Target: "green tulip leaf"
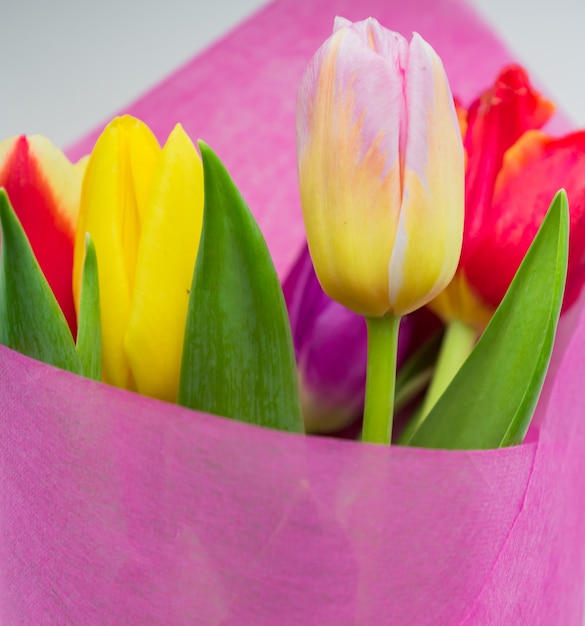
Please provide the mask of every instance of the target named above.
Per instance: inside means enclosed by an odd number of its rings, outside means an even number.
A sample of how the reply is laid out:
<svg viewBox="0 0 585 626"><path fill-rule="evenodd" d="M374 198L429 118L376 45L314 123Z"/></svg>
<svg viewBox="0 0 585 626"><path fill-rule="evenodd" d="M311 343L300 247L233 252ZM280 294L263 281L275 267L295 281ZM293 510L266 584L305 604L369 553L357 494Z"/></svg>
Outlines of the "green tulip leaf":
<svg viewBox="0 0 585 626"><path fill-rule="evenodd" d="M0 343L12 349L35 359L77 373L81 370L70 329L50 287L35 257L26 235L10 203L5 190L0 190Z"/></svg>
<svg viewBox="0 0 585 626"><path fill-rule="evenodd" d="M287 312L281 287L264 239L251 213L218 157L207 145L200 143L204 172L204 213L202 231L190 295L184 342L179 397L179 404L201 411L283 431L299 432L303 430L293 345Z"/></svg>
<svg viewBox="0 0 585 626"><path fill-rule="evenodd" d="M78 319L78 327L76 348L81 366L81 375L94 380L101 380L101 324L97 259L94 244L88 232L85 241L85 255L82 278Z"/></svg>
<svg viewBox="0 0 585 626"><path fill-rule="evenodd" d="M431 448L462 449L489 449L518 444L522 442L530 424L544 381L551 355L564 292L568 258L568 234L569 224L567 199L564 191L560 191L554 198L550 208L510 287L488 326L470 355L410 441L408 445Z"/></svg>

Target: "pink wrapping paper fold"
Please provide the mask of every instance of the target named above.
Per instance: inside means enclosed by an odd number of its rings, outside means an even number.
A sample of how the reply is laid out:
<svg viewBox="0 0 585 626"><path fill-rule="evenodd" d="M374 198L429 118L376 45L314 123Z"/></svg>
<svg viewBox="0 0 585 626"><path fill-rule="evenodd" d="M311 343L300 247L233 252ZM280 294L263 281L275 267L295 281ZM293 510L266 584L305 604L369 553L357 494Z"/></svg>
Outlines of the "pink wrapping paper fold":
<svg viewBox="0 0 585 626"><path fill-rule="evenodd" d="M519 447L487 452L453 452L369 446L351 442L283 434L191 412L73 376L0 347L0 625L172 625L415 624L419 625L582 624L585 532L584 524L585 426L582 385L585 375L585 320L581 304L563 319L551 368L528 443ZM509 57L503 47L464 3L453 0L383 1L277 0L203 55L195 59L127 110L144 119L162 140L177 120L193 135L203 137L225 161L260 222L281 275L285 274L302 241L294 151L294 105L296 84L311 54L328 34L335 13L355 20L371 14L396 31L418 30L442 55L455 92L467 101L488 84ZM90 150L95 132L69 151L75 157Z"/></svg>
<svg viewBox="0 0 585 626"><path fill-rule="evenodd" d="M281 434L199 414L88 381L0 348L0 485L0 623L8 625L121 624L339 624L580 624L583 600L584 510L582 479L585 469L582 382L584 377L585 319L578 310L563 325L563 334L539 412L539 432L524 446L488 452L454 452L378 447L344 441ZM574 320L578 326L569 341Z"/></svg>

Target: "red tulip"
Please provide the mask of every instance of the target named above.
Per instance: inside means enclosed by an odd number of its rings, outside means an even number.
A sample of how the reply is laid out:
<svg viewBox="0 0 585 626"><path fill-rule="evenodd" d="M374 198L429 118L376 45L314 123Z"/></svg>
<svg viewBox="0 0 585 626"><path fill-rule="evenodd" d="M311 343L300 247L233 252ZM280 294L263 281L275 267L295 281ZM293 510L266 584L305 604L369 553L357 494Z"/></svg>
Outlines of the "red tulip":
<svg viewBox="0 0 585 626"><path fill-rule="evenodd" d="M74 306L72 286L73 250L82 179L85 168L85 159L76 164L71 164L59 149L52 145L46 138L39 136L22 136L0 141L0 187L4 187L28 237L38 262L62 309L73 335L76 336L76 315Z"/></svg>
<svg viewBox="0 0 585 626"><path fill-rule="evenodd" d="M479 328L484 326L501 300L532 241L556 191L564 186L568 194L571 217L569 268L564 306L565 310L577 299L585 276L585 131L576 132L559 139L553 139L539 130L552 115L555 106L531 87L526 71L517 65L502 71L493 87L473 102L468 111L459 110L467 160L464 239L461 258L454 281L430 306L445 319L458 319Z"/></svg>

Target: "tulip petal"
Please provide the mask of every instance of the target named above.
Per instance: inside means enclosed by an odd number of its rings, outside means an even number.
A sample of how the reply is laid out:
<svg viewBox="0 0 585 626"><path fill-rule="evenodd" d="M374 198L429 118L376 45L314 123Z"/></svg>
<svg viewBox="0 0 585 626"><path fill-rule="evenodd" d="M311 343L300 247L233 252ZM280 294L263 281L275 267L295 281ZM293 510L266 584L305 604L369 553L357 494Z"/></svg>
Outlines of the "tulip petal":
<svg viewBox="0 0 585 626"><path fill-rule="evenodd" d="M141 239L138 251L134 292L124 345L139 393L174 402L177 398L186 318L190 291L201 230L203 211L203 172L201 160L193 144L181 126L177 125L170 134L152 178L152 184L145 212Z"/></svg>
<svg viewBox="0 0 585 626"><path fill-rule="evenodd" d="M541 128L554 112L554 104L532 88L528 75L522 67L514 65L503 70L498 76L492 89L486 91L470 106L467 117L467 130L464 143L468 159L466 177L466 211L465 230L461 264L465 265L467 252L477 235L481 231L489 217L495 182L502 165L505 153L527 131Z"/></svg>
<svg viewBox="0 0 585 626"><path fill-rule="evenodd" d="M495 307L500 302L532 241L546 213L550 199L559 188L565 187L570 204L570 233L569 266L564 304L565 309L575 302L581 289L585 274L585 131L576 132L561 139L551 139L539 131L529 131L507 152L497 180L489 224L478 235L468 256L464 270L469 281L483 298Z"/></svg>
<svg viewBox="0 0 585 626"><path fill-rule="evenodd" d="M462 239L464 203L464 160L457 116L453 100L442 63L431 47L419 36L415 34L410 45L406 75L407 125L403 180L403 197L394 249L389 266L389 290L391 306L395 314L403 315L425 304L448 284L457 267Z"/></svg>
<svg viewBox="0 0 585 626"><path fill-rule="evenodd" d="M484 302L469 283L462 271L457 271L447 288L440 292L438 296L429 303L429 308L443 320L447 322L457 319L469 326L477 329L478 333L483 331L489 322L496 308Z"/></svg>
<svg viewBox="0 0 585 626"><path fill-rule="evenodd" d="M366 358L367 348L365 319L335 302L333 302L314 322L313 334L306 341L298 363L301 400L306 431L310 433L331 433L346 427L357 419L363 409L366 377Z"/></svg>
<svg viewBox="0 0 585 626"><path fill-rule="evenodd" d="M353 23L351 21L345 18L340 16L336 16L334 19L333 34L340 30L344 28L350 27Z"/></svg>
<svg viewBox="0 0 585 626"><path fill-rule="evenodd" d="M140 219L153 171L160 152L156 139L146 125L134 118L125 116L113 120L98 139L89 160L82 190L81 204L76 236L73 279L75 296L78 303L85 246L85 233L89 232L94 243L98 259L102 330L102 370L104 381L120 387L135 389L134 383L124 349L124 338L130 313L130 306L134 283L135 265L141 226Z"/></svg>
<svg viewBox="0 0 585 626"><path fill-rule="evenodd" d="M403 62L406 57L407 43L399 34L383 31L372 19L366 32L343 26L323 45L313 59L300 85L297 106L297 139L300 191L308 241L318 277L327 294L356 312L382 316L389 308L387 285L388 264L396 232L400 202L400 126L404 117ZM374 47L393 57L391 62L375 51Z"/></svg>
<svg viewBox="0 0 585 626"><path fill-rule="evenodd" d="M86 165L86 158L73 165L48 139L38 136L12 138L0 142L0 187L4 187L28 237L36 258L67 320L74 337L76 333L76 317L71 282L75 228L79 207L82 180Z"/></svg>
<svg viewBox="0 0 585 626"><path fill-rule="evenodd" d="M290 271L283 284L283 293L288 312L295 351L297 360L305 343L312 335L314 322L334 301L325 295L317 279L306 243Z"/></svg>
<svg viewBox="0 0 585 626"><path fill-rule="evenodd" d="M363 405L366 374L366 328L363 318L332 300L324 293L318 282L308 250L305 245L283 285L283 292L289 315L299 378L299 388L306 432L321 433L337 431L355 421L361 412Z"/></svg>

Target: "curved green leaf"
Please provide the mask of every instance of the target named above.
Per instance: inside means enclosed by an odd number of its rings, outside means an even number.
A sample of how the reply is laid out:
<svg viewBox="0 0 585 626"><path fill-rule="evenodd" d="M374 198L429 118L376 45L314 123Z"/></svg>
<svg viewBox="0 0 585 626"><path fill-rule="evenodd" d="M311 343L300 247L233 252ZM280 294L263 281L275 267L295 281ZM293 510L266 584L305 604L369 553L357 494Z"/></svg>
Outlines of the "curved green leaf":
<svg viewBox="0 0 585 626"><path fill-rule="evenodd" d="M555 197L547 214L511 285L480 340L451 383L410 441L412 446L454 449L490 449L521 443L528 429L542 386L549 363L562 302L568 259L568 207L565 191L560 191Z"/></svg>
<svg viewBox="0 0 585 626"><path fill-rule="evenodd" d="M101 380L101 324L97 259L94 245L89 233L85 235L85 255L82 278L78 319L78 327L76 349L80 363L82 375L93 380Z"/></svg>
<svg viewBox="0 0 585 626"><path fill-rule="evenodd" d="M280 284L264 239L252 215L220 160L208 146L200 142L204 170L205 202L202 232L190 296L184 343L179 394L179 404L198 410L284 431L302 432L302 422L294 354L288 317Z"/></svg>
<svg viewBox="0 0 585 626"><path fill-rule="evenodd" d="M0 228L1 232L0 277L0 343L10 348L35 359L77 373L81 371L72 336L65 318L37 261L24 231L10 204L5 190L0 189Z"/></svg>

